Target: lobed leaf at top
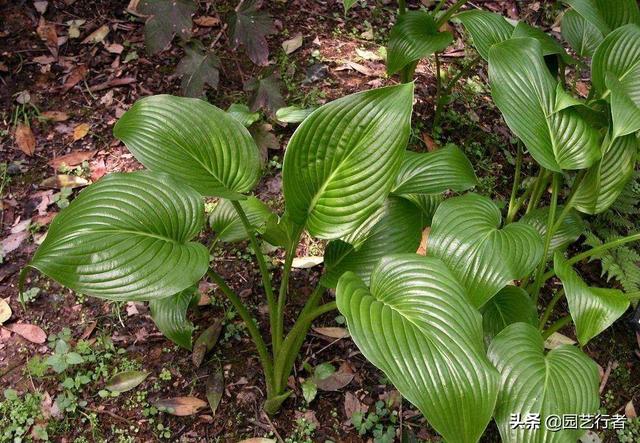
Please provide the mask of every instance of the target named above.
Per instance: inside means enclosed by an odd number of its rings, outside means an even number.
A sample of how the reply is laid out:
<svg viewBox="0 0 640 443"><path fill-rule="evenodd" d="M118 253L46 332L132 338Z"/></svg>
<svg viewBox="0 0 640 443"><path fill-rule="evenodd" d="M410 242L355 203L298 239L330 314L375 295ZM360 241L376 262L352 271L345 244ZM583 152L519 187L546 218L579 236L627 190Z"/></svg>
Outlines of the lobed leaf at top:
<svg viewBox="0 0 640 443"><path fill-rule="evenodd" d="M274 72L267 76L262 78L255 78L248 81L244 86L245 90L252 93L250 100L250 107L252 112L262 109L274 113L285 105L285 103L280 90L281 86L278 74Z"/></svg>
<svg viewBox="0 0 640 443"><path fill-rule="evenodd" d="M452 146L425 153L405 152L403 163L397 176L392 192L396 195L419 194L438 194L450 190L461 192L469 189L477 185L477 179L471 163L465 155L459 148Z"/></svg>
<svg viewBox="0 0 640 443"><path fill-rule="evenodd" d="M593 24L584 18L579 13L571 9L565 12L562 19L561 30L563 37L580 57L591 57L604 38L602 32Z"/></svg>
<svg viewBox="0 0 640 443"><path fill-rule="evenodd" d="M449 32L439 32L435 19L428 12L421 11L409 11L398 16L397 21L390 31L387 64L387 71L389 75L399 72L407 65L444 49L453 41L453 35Z"/></svg>
<svg viewBox="0 0 640 443"><path fill-rule="evenodd" d="M181 90L183 95L191 97L201 97L206 84L217 90L219 78L219 72L220 62L217 56L213 52L209 52L205 50L201 42L194 39L191 43L185 46L185 55L180 61L176 69L176 73L182 77L181 84Z"/></svg>
<svg viewBox="0 0 640 443"><path fill-rule="evenodd" d="M190 241L200 232L203 223L204 209L200 194L178 182L168 175L149 171L110 174L81 192L53 221L46 238L37 251L29 265L76 292L112 300L145 300L160 299L179 292L196 283L206 272L209 260L208 250L202 245Z"/></svg>
<svg viewBox="0 0 640 443"><path fill-rule="evenodd" d="M231 39L234 49L243 45L247 54L251 61L257 65L262 66L268 65L269 48L266 36L273 33L275 29L272 19L266 12L260 11L262 4L262 0L241 0L229 21L230 25Z"/></svg>
<svg viewBox="0 0 640 443"><path fill-rule="evenodd" d="M499 209L489 198L475 194L468 194L463 196L449 199L440 204L434 215L428 242L427 253L443 260L466 289L471 302L475 307L480 308L499 291L514 280L522 278L529 274L540 261L543 251L543 244L540 235L533 227L521 222L511 223L501 229L501 215Z"/></svg>
<svg viewBox="0 0 640 443"><path fill-rule="evenodd" d="M622 26L633 23L640 24L640 11L636 0L563 0L563 2L570 6L582 17L594 26L605 36L614 30Z"/></svg>
<svg viewBox="0 0 640 443"><path fill-rule="evenodd" d="M500 373L500 391L494 416L503 442L508 443L564 443L575 442L584 433L584 429L572 429L568 427L559 430L546 428L546 419L551 415L576 414L595 414L599 406L599 374L596 364L577 348L569 345L563 345L545 354L544 341L536 327L525 323L515 323L502 330L494 339L488 348L488 357ZM528 414L538 414L540 418L540 426L512 426L513 414L518 414L521 420L525 420Z"/></svg>
<svg viewBox="0 0 640 443"><path fill-rule="evenodd" d="M640 145L635 134L631 134L611 141L609 137L605 138L603 158L589 169L587 173L576 189L574 197L574 207L581 212L588 214L598 214L604 212L614 203L634 174L637 156Z"/></svg>
<svg viewBox="0 0 640 443"><path fill-rule="evenodd" d="M620 290L594 287L589 287L564 259L560 253L556 253L554 257L554 269L558 277L562 282L569 307L570 314L576 326L576 335L581 346L585 346L589 341L610 326L623 315L629 306L630 301Z"/></svg>
<svg viewBox="0 0 640 443"><path fill-rule="evenodd" d="M320 238L332 239L341 237L356 229L365 219L383 203L391 189L400 166L409 137L413 98L413 84L409 83L349 95L320 107L302 122L293 135L286 150L283 171L283 186L286 205L286 213L293 223L301 227L306 227L310 234Z"/></svg>
<svg viewBox="0 0 640 443"><path fill-rule="evenodd" d="M155 95L138 100L121 118L114 127L114 135L121 140L141 163L149 169L166 173L199 191L202 195L236 199L244 198L241 193L250 191L258 181L261 167L258 150L250 134L242 124L222 110L202 100L164 95Z"/></svg>
<svg viewBox="0 0 640 443"><path fill-rule="evenodd" d="M376 366L381 369L402 395L419 409L433 427L448 442L477 442L491 418L497 396L497 374L485 356L481 316L467 301L464 290L444 264L438 259L410 254L400 254L384 257L373 270L369 287L354 273L348 272L340 278L336 292L337 309L345 316L350 334L363 355Z"/></svg>
<svg viewBox="0 0 640 443"><path fill-rule="evenodd" d="M490 49L489 62L489 74L493 99L503 115L508 126L524 143L535 160L547 169L557 172L564 170L584 169L590 166L600 158L600 138L598 133L580 114L575 108L571 107L556 111L555 107L558 83L548 70L544 62L541 45L538 41L530 38L516 38L495 45Z"/></svg>
<svg viewBox="0 0 640 443"><path fill-rule="evenodd" d="M138 7L138 11L142 14L149 16L145 23L145 46L148 53L153 54L163 50L169 45L176 34L186 40L191 36L192 21L191 16L196 12L196 3L192 0L142 0Z"/></svg>

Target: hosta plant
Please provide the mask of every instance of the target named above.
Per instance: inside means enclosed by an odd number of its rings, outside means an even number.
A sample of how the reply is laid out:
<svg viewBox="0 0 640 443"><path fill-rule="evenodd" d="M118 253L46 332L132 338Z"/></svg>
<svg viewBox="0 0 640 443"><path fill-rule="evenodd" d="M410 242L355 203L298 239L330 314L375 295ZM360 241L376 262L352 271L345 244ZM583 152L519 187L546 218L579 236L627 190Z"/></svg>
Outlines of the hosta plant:
<svg viewBox="0 0 640 443"><path fill-rule="evenodd" d="M29 265L74 290L110 300L149 300L156 324L175 342L189 348L191 337L173 326L183 321L196 283L208 277L233 305L246 324L263 366L267 395L264 409L273 414L290 394L286 383L310 325L317 317L337 308L345 317L354 342L448 442L477 442L493 418L504 442L574 442L582 432L570 429L551 432L543 423L550 414L595 414L599 408L598 367L581 348L621 316L638 295L588 285L572 265L622 244L640 239L638 232L569 257L565 251L585 231L582 217L602 212L615 201L633 171L638 149L638 57L628 56L640 50L639 26L628 23L610 32L595 49L592 62L593 92L588 100L579 99L565 86L563 72L547 62L542 37L514 35L492 36L497 27L490 24L473 35L475 45L486 51L493 97L508 126L520 140L511 199L504 211L489 198L469 191L477 182L470 163L458 148L445 148L426 153L408 151L414 84L408 83L354 94L326 104L305 118L288 142L283 169L284 214L277 214L251 193L262 174L258 150L245 127L231 115L203 101L162 95L141 99L117 122L114 132L147 170L125 174L112 174L87 188L54 220L46 238ZM260 330L247 306L218 272L209 248L198 241L204 226L203 197L216 197L219 201L209 220L217 242L250 241L262 276L264 296L269 308L269 338ZM292 264L302 233L326 240L323 276L290 328L284 328ZM277 291L260 243L265 241L286 251ZM573 322L579 346L563 345L546 353L545 338ZM527 186L521 186L524 148L540 166L539 176ZM511 417L541 414L541 428L511 427ZM554 292L543 284L556 275L563 288ZM568 316L555 312L562 297L567 298ZM335 289L336 300L322 303L327 289ZM470 29L468 17L460 20Z"/></svg>

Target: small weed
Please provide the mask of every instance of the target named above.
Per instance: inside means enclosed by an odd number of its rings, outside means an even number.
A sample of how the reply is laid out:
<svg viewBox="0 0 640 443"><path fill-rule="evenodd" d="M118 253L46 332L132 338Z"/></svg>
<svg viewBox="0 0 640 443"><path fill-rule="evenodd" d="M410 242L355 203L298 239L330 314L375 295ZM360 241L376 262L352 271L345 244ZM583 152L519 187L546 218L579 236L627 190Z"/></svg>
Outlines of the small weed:
<svg viewBox="0 0 640 443"><path fill-rule="evenodd" d="M376 408L375 412L366 413L360 412L356 412L351 416L351 420L355 428L361 436L369 435L373 437L374 443L392 443L395 439L398 420L397 411L390 411L387 404L383 401L379 401L375 404Z"/></svg>

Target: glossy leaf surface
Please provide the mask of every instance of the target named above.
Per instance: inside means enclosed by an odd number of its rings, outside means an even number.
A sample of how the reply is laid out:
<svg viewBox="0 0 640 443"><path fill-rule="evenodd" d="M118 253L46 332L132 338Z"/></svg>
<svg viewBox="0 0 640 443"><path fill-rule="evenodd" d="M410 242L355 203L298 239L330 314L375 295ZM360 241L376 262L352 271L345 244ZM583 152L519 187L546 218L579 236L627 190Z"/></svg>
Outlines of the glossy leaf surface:
<svg viewBox="0 0 640 443"><path fill-rule="evenodd" d="M346 273L340 278L336 293L338 308L345 317L353 340L366 358L383 371L403 396L416 406L447 442L474 442L479 439L491 417L497 393L497 375L485 357L483 341L481 316L468 302L463 289L440 260L409 254L384 257L372 272L370 288L354 273Z"/></svg>
<svg viewBox="0 0 640 443"><path fill-rule="evenodd" d="M125 143L128 148L143 165L152 170L169 174L197 190L203 195L237 199L244 198L239 194L252 189L260 176L260 163L258 150L250 134L242 124L222 110L201 100L164 95L157 95L140 99L123 115L114 127L114 135Z"/></svg>
<svg viewBox="0 0 640 443"><path fill-rule="evenodd" d="M197 296L197 291L192 287L171 296L149 302L149 306L152 318L157 327L166 337L179 346L188 350L192 350L192 334L195 326L187 319L187 311L195 296Z"/></svg>
<svg viewBox="0 0 640 443"><path fill-rule="evenodd" d="M407 200L396 197L390 197L383 206L373 214L354 232L342 239L330 241L325 251L325 273L322 278L322 284L333 289L337 284L339 278L345 271L353 271L368 285L373 267L383 257L390 254L415 252L419 246L424 218L421 210Z"/></svg>
<svg viewBox="0 0 640 443"><path fill-rule="evenodd" d="M564 0L564 3L570 6L585 19L598 28L603 35L605 35L619 27L632 23L640 24L640 13L636 0Z"/></svg>
<svg viewBox="0 0 640 443"><path fill-rule="evenodd" d="M144 171L126 174L118 173L110 174L81 192L53 221L46 238L35 254L30 265L67 287L84 294L114 300L148 300L162 298L185 289L197 282L205 274L209 260L208 251L203 245L190 241L200 232L203 222L203 203L198 193L164 174Z"/></svg>
<svg viewBox="0 0 640 443"><path fill-rule="evenodd" d="M573 107L554 112L557 90L557 81L552 77L545 64L540 43L536 40L529 38L517 38L495 45L490 49L489 64L489 75L494 101L502 113L508 126L524 143L535 160L547 169L558 172L565 169L585 169L600 158L600 142L598 132Z"/></svg>
<svg viewBox="0 0 640 443"><path fill-rule="evenodd" d="M484 334L491 339L504 329L511 324L520 322L532 325L537 325L537 310L531 299L530 295L520 287L509 285L498 292L490 301L486 303L482 310Z"/></svg>
<svg viewBox="0 0 640 443"><path fill-rule="evenodd" d="M462 151L456 147L445 147L432 152L418 153L406 151L403 163L397 176L392 192L396 195L419 194L438 194L450 190L460 192L470 189L478 183L471 164Z"/></svg>
<svg viewBox="0 0 640 443"><path fill-rule="evenodd" d="M570 345L562 345L546 354L544 350L544 341L536 327L523 323L516 323L509 326L494 338L488 350L489 359L499 371L501 380L500 392L495 417L503 443L562 443L575 442L585 431L572 429L551 430L546 427L545 421L549 415L576 414L595 414L599 406L599 374L596 364L577 348ZM522 426L516 427L511 426L512 414L519 414L521 420L525 420L527 414L539 414L541 424L539 428Z"/></svg>
<svg viewBox="0 0 640 443"><path fill-rule="evenodd" d="M501 215L499 209L489 198L474 194L449 199L440 204L433 218L428 244L428 254L442 259L466 289L472 303L478 309L511 281L522 278L532 271L541 258L543 249L542 239L534 228L521 222L512 223L501 229Z"/></svg>
<svg viewBox="0 0 640 443"><path fill-rule="evenodd" d="M601 94L605 95L609 93L606 83L607 73L611 74L623 84L636 104L640 101L640 81L639 77L640 63L640 26L631 24L617 29L607 36L597 49L593 57L591 73L593 85Z"/></svg>
<svg viewBox="0 0 640 443"><path fill-rule="evenodd" d="M249 237L241 220L232 204L226 200L220 200L211 214L209 220L210 225L216 234L218 239L227 242L233 242L247 240ZM275 214L271 211L267 205L255 197L251 196L246 199L239 202L249 221L254 228L256 232L264 232L266 224L270 217L275 217Z"/></svg>
<svg viewBox="0 0 640 443"><path fill-rule="evenodd" d="M620 290L603 288L589 287L558 252L554 258L554 270L562 282L565 292L571 315L576 327L576 334L579 342L583 347L593 338L612 325L615 320L622 316L629 306L630 301Z"/></svg>
<svg viewBox="0 0 640 443"><path fill-rule="evenodd" d="M549 249L549 255L553 255L554 251L562 251L581 236L585 229L585 226L578 212L571 210L564 219L561 224L552 237ZM546 237L549 208L548 206L535 209L521 218L521 222L528 224L535 228L543 239ZM557 210L559 214L564 208L560 205Z"/></svg>
<svg viewBox="0 0 640 443"><path fill-rule="evenodd" d="M294 224L306 227L310 234L320 238L338 238L351 232L371 214L386 199L401 165L410 130L413 96L413 83L372 90L347 96L322 106L305 119L292 136L285 154L283 177L283 185L287 213Z"/></svg>
<svg viewBox="0 0 640 443"><path fill-rule="evenodd" d="M483 59L489 61L489 50L493 45L510 39L514 30L514 26L509 23L502 15L495 13L476 9L463 12L455 16L460 20L466 30L472 37L474 46Z"/></svg>
<svg viewBox="0 0 640 443"><path fill-rule="evenodd" d="M574 10L567 10L562 18L561 31L563 37L580 57L591 57L604 38L602 32L593 24L584 18Z"/></svg>
<svg viewBox="0 0 640 443"><path fill-rule="evenodd" d="M411 63L443 50L453 41L453 35L449 32L439 32L434 18L425 11L409 11L397 17L397 21L390 32L387 63L387 71L390 75L399 72L402 68Z"/></svg>
<svg viewBox="0 0 640 443"><path fill-rule="evenodd" d="M591 214L602 213L612 205L621 193L633 175L639 146L636 135L632 134L624 137L615 139L611 145L606 151L600 161L591 167L577 189L574 199L576 209L584 213Z"/></svg>

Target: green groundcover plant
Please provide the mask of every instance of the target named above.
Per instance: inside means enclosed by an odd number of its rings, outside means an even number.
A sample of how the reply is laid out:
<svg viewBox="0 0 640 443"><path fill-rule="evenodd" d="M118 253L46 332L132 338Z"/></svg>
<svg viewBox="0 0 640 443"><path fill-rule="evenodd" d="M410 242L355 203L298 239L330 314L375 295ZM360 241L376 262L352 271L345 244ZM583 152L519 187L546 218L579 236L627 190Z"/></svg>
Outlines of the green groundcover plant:
<svg viewBox="0 0 640 443"><path fill-rule="evenodd" d="M603 8L605 2L567 1L562 32L580 59L571 58L551 36L527 25L510 23L497 14L472 10L454 16L471 36L480 56L487 61L493 98L519 143L511 198L504 214L490 198L469 191L477 184L473 168L461 150L449 147L422 154L406 150L411 128L413 82L348 95L320 107L303 120L287 145L283 169L284 214L276 214L251 193L262 174L259 151L246 128L233 116L202 100L160 95L140 99L118 122L113 131L147 170L111 174L85 189L55 220L29 265L75 291L110 300L149 300L154 321L171 339L188 348L191 342L181 328L196 284L206 275L228 298L245 322L263 366L267 390L266 411L274 414L289 395L287 380L313 319L336 308L345 316L353 341L367 359L380 368L406 399L416 406L447 442L477 442L493 418L504 442L575 442L582 430L566 429L553 432L544 426L544 417L553 414L596 414L599 404L597 365L580 349L624 314L639 294L588 286L572 265L616 247L640 239L638 232L569 257L565 251L585 232L582 217L601 213L613 204L635 172L640 124L640 16L636 2L624 0ZM204 196L220 199L209 220L218 241L249 241L256 256L269 309L269 340L265 340L244 303L212 266L211 249L195 240L204 228ZM286 334L284 322L292 263L304 231L315 238L327 240L323 277ZM580 67L584 57L591 57L592 90L586 100L578 99L563 76L568 63ZM279 287L275 288L260 243L264 241L287 250ZM546 353L543 343L552 333L572 323L580 346L563 345ZM525 148L539 165L538 178L523 186L521 167ZM541 414L540 429L510 426L511 415ZM540 301L545 282L556 275L563 287ZM390 58L390 74L417 61L412 55L397 64ZM570 314L560 318L554 311L561 299L566 298ZM424 233L428 233L425 256L415 254ZM335 289L336 301L321 303L326 289Z"/></svg>

